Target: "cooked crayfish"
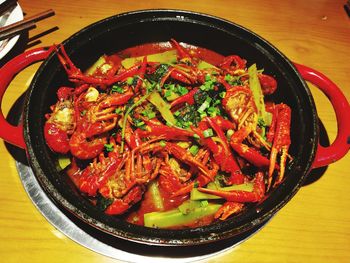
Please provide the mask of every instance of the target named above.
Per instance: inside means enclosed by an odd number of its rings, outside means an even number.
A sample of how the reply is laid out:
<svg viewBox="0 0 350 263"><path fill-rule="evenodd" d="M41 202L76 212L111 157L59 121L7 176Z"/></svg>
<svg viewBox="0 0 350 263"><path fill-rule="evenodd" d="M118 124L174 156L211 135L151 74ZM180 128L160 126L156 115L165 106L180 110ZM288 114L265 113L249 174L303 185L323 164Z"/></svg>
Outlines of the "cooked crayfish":
<svg viewBox="0 0 350 263"><path fill-rule="evenodd" d="M265 188L264 174L262 172L258 172L255 176L253 183L253 189L251 192L242 190L224 191L216 190L204 188L198 188L198 190L205 193L214 195L219 196L223 198L227 201L221 209L219 209L215 216L217 218L225 219L232 214L236 213L241 211L242 207L239 203L254 202L258 202L262 200L265 194L266 189Z"/></svg>
<svg viewBox="0 0 350 263"><path fill-rule="evenodd" d="M274 184L279 184L282 180L284 176L285 171L285 167L287 156L288 150L291 143L290 134L291 115L291 111L290 107L285 104L276 104L274 110L272 123L269 132L267 136L268 141L272 143L272 147L270 157L269 175L268 188L271 186L272 176L278 152L281 152L280 163L280 171L278 176Z"/></svg>
<svg viewBox="0 0 350 263"><path fill-rule="evenodd" d="M58 46L60 47L56 47L57 54L60 61L68 75L69 81L77 83L83 83L95 85L111 85L119 81L123 81L132 76L139 74L140 70L140 63L128 69L122 69L117 75L109 76L93 76L82 73L80 69L76 67L67 54L63 45Z"/></svg>
<svg viewBox="0 0 350 263"><path fill-rule="evenodd" d="M264 103L264 95L271 95L277 88L277 82L274 77L264 74L254 66L254 75L247 67L247 61L236 54L225 57L210 54L210 61L203 61L205 50L190 49L184 44L172 39L166 45L177 52L167 52L158 62L153 60L159 54L145 54L135 57L134 64L124 68L122 59L132 53L131 49L114 55L117 59L104 56L103 67L83 72L75 66L67 54L63 45L56 47L58 58L74 87L60 87L57 92L58 102L51 107L51 113L47 114L44 132L48 146L54 151L71 157L76 166L72 178L78 188L109 215L123 215L149 194L150 182L157 187L161 200L169 201L167 207L175 208L174 204L188 199L198 188L200 196L215 195L212 201L208 196L208 203L223 204L213 217L223 220L244 210L247 203L260 203L271 188L281 183L284 177L290 144L291 109L285 104ZM253 187L252 191L231 189L242 189L242 183ZM170 53L172 57L168 62L161 62ZM196 201L196 205L205 205L206 202Z"/></svg>
<svg viewBox="0 0 350 263"><path fill-rule="evenodd" d="M68 153L70 149L69 144L69 137L73 132L75 128L74 111L73 101L71 95L71 88L63 87L58 90L57 94L59 99L57 103L51 107L52 112L46 115L47 119L44 126L44 133L45 139L49 147L54 151L59 153L64 154Z"/></svg>

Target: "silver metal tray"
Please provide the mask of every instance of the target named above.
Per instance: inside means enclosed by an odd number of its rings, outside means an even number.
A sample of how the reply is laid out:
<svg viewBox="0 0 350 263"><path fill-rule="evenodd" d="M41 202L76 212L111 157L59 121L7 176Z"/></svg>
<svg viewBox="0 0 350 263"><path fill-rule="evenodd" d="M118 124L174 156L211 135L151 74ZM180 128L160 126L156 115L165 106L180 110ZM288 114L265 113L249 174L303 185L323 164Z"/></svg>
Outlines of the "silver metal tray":
<svg viewBox="0 0 350 263"><path fill-rule="evenodd" d="M135 243L113 237L101 231L97 230L66 213L55 204L51 200L45 193L36 179L31 168L26 164L16 160L16 166L23 185L30 198L34 204L46 219L57 229L72 240L93 251L112 258L127 262L141 262L145 263L150 262L154 263L161 262L190 262L199 261L214 257L225 252L230 251L236 246L258 231L262 227L260 226L245 234L231 239L193 247L166 247L152 246Z"/></svg>

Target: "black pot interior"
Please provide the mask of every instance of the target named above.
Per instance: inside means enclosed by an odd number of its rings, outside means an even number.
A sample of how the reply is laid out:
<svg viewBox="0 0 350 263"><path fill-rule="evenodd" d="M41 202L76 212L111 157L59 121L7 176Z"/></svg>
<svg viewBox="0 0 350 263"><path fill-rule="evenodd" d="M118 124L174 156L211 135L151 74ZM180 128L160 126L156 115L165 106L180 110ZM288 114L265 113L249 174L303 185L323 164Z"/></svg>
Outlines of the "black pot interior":
<svg viewBox="0 0 350 263"><path fill-rule="evenodd" d="M249 64L255 63L267 73L276 77L279 88L272 98L277 102L283 102L291 106L293 112L291 132L292 142L290 153L294 158L293 164L288 167L285 181L268 196L264 202L255 206L240 215L225 221L204 227L182 230L170 230L154 229L132 225L112 216L107 216L99 211L77 192L68 178L56 171L56 156L46 146L43 134L44 116L49 110L50 105L55 103L57 89L63 85L69 85L66 74L55 55L51 55L39 69L32 83L25 107L25 135L30 163L41 185L51 198L82 220L112 235L146 244L169 245L189 245L206 243L230 237L248 230L257 225L265 222L295 194L310 169L315 153L318 137L317 117L313 100L307 87L290 62L270 44L255 34L237 25L214 17L190 12L171 10L145 10L136 12L114 16L96 23L82 30L64 42L66 51L76 65L83 70L87 68L103 54L113 53L135 45L151 42L167 41L171 38L184 42L213 50L224 55L237 54L247 60Z"/></svg>

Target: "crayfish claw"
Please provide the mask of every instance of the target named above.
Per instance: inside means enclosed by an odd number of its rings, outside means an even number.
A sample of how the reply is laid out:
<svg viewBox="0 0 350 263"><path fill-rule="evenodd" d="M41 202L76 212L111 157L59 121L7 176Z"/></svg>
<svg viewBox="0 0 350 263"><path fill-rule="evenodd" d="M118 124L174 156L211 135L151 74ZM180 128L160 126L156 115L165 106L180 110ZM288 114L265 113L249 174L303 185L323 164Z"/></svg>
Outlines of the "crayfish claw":
<svg viewBox="0 0 350 263"><path fill-rule="evenodd" d="M215 219L226 220L228 217L241 211L244 205L243 203L233 202L229 202L224 203L215 214L214 217Z"/></svg>
<svg viewBox="0 0 350 263"><path fill-rule="evenodd" d="M279 184L283 179L285 171L285 166L287 157L288 147L286 146L284 147L282 147L282 153L280 159L280 170L278 178L276 180L275 185Z"/></svg>
<svg viewBox="0 0 350 263"><path fill-rule="evenodd" d="M61 44L57 47L56 45L56 50L58 58L65 70L69 75L76 74L81 74L81 72L73 63L67 54L63 45Z"/></svg>
<svg viewBox="0 0 350 263"><path fill-rule="evenodd" d="M275 185L280 183L283 179L285 171L285 167L286 161L288 154L288 150L291 143L290 136L291 109L285 104L278 104L275 109L274 116L274 123L270 126L274 127L270 134L271 139L273 142L273 144L270 155L270 163L268 177L268 190L271 185L273 172L275 165L278 153L282 152L281 153L280 162L280 167L279 174L275 181Z"/></svg>

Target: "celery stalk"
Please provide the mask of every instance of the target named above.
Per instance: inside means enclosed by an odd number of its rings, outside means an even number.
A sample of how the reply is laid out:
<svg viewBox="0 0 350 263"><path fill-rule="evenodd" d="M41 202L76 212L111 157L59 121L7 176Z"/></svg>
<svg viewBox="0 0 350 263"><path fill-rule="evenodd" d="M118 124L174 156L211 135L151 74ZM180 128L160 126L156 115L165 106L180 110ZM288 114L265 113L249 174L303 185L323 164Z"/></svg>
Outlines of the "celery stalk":
<svg viewBox="0 0 350 263"><path fill-rule="evenodd" d="M172 63L176 62L177 58L177 51L175 50L171 50L163 52L147 55L147 61L149 62L168 63ZM135 57L127 58L121 61L122 66L125 68L129 68L134 65L135 65L136 62L143 61L144 56L138 56L140 57Z"/></svg>
<svg viewBox="0 0 350 263"><path fill-rule="evenodd" d="M85 74L89 75L93 75L96 70L107 62L105 56L101 56L94 64L85 71Z"/></svg>
<svg viewBox="0 0 350 263"><path fill-rule="evenodd" d="M148 190L150 193L152 197L153 203L156 209L161 210L165 209L164 208L163 201L159 191L158 185L157 181L151 181L149 185L148 186Z"/></svg>
<svg viewBox="0 0 350 263"><path fill-rule="evenodd" d="M252 90L254 101L257 107L258 113L258 117L262 119L263 120L265 125L270 125L271 121L271 119L265 109L264 98L261 87L260 82L258 77L258 73L256 64L252 64L248 69L249 79L249 85L251 90Z"/></svg>
<svg viewBox="0 0 350 263"><path fill-rule="evenodd" d="M184 225L189 224L205 216L214 215L221 206L220 204L208 204L208 206L195 208L194 210L187 214L183 214L182 212L177 209L175 209L163 212L153 212L144 214L144 225L147 227L161 228L165 228Z"/></svg>
<svg viewBox="0 0 350 263"><path fill-rule="evenodd" d="M169 104L165 101L163 99L158 92L154 92L149 96L148 100L157 108L161 115L167 123L173 126L176 124L176 120L173 114L170 109L170 104Z"/></svg>
<svg viewBox="0 0 350 263"><path fill-rule="evenodd" d="M182 203L178 208L178 209L181 213L185 215L192 212L196 209L201 207L201 201L196 201L190 200Z"/></svg>
<svg viewBox="0 0 350 263"><path fill-rule="evenodd" d="M201 60L200 62L199 60L198 66L197 64L198 69L210 69L210 68L214 69L217 68L213 65L205 61Z"/></svg>
<svg viewBox="0 0 350 263"><path fill-rule="evenodd" d="M58 157L58 164L61 169L65 169L69 164L70 166L71 161L69 157L67 156L62 156L64 155Z"/></svg>

